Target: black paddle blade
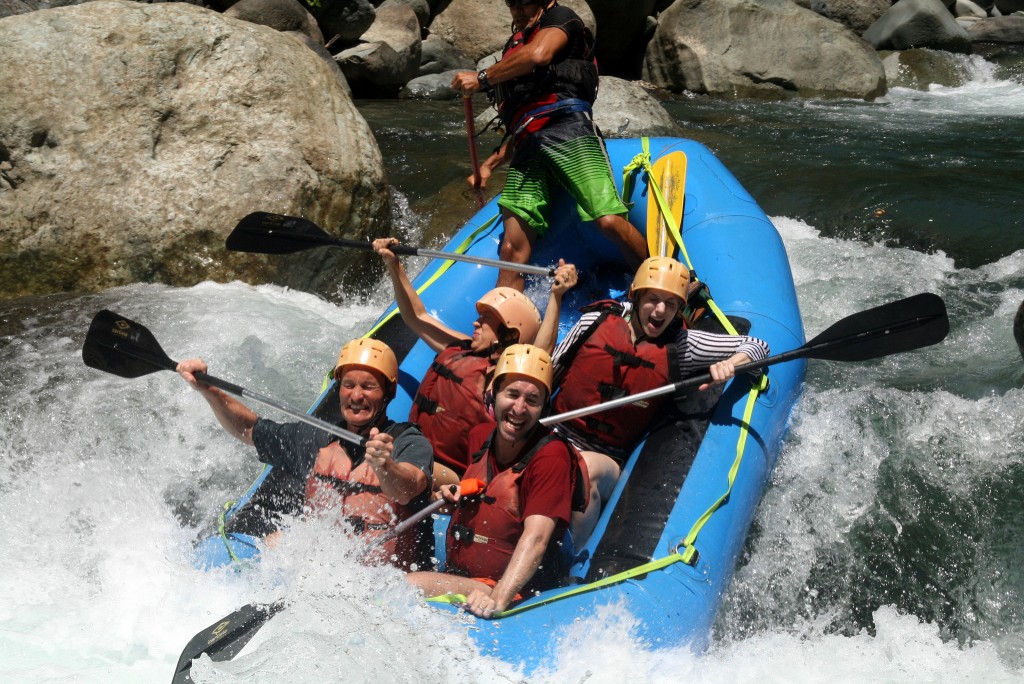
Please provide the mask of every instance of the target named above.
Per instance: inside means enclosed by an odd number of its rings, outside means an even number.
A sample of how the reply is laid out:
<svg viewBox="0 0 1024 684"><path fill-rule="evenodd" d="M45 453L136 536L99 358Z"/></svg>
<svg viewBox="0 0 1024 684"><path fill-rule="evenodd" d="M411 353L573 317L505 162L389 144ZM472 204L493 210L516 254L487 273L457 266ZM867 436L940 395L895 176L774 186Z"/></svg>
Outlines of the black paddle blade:
<svg viewBox="0 0 1024 684"><path fill-rule="evenodd" d="M337 240L306 219L263 212L253 212L242 219L226 240L226 249L233 251L263 254L289 254L325 245L333 245ZM367 243L367 249L372 247Z"/></svg>
<svg viewBox="0 0 1024 684"><path fill-rule="evenodd" d="M161 370L172 370L177 366L165 353L153 335L144 326L108 310L101 310L93 319L82 350L83 361L88 366L126 378L135 378Z"/></svg>
<svg viewBox="0 0 1024 684"><path fill-rule="evenodd" d="M249 604L218 621L195 635L186 646L179 659L171 684L180 684L191 683L190 669L193 660L205 653L214 661L222 661L229 660L239 653L261 627L277 613L284 608L284 603L280 601L270 604Z"/></svg>
<svg viewBox="0 0 1024 684"><path fill-rule="evenodd" d="M809 350L808 357L825 360L848 361L861 361L912 350L938 343L945 338L949 330L949 323L944 302L939 296L932 293L923 293L911 297L886 304L849 316L831 326L804 345L804 349Z"/></svg>

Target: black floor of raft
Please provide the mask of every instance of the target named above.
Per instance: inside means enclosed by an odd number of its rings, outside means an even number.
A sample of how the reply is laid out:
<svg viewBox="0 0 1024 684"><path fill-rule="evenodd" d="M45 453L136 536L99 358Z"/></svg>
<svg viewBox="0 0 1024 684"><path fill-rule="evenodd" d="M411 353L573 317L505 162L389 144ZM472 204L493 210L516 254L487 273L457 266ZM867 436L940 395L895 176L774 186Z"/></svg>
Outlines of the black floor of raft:
<svg viewBox="0 0 1024 684"><path fill-rule="evenodd" d="M721 395L721 389L713 387L703 392L692 390L670 404L662 419L653 427L635 463L600 541L592 554L586 581L591 582L634 568L666 553L656 548L707 430L714 409ZM723 333L721 326L713 319L704 319L694 328ZM731 322L742 334L750 329L750 323L745 319L729 317ZM689 530L681 530L679 535L685 535Z"/></svg>

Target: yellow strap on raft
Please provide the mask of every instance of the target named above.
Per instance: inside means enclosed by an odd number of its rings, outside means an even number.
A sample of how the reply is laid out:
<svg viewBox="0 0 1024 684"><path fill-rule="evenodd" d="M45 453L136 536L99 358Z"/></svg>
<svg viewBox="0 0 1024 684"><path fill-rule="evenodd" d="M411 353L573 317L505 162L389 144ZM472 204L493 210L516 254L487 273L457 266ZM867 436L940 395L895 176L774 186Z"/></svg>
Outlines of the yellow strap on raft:
<svg viewBox="0 0 1024 684"><path fill-rule="evenodd" d="M684 244L681 236L679 223L670 208L653 174L651 174L649 186L655 197L660 212L669 231L669 234L679 249L679 251L691 272L694 270Z"/></svg>
<svg viewBox="0 0 1024 684"><path fill-rule="evenodd" d="M493 614L491 619L498 619L512 616L519 613L560 600L592 591L628 580L637 576L658 570L681 560L681 556L674 553L664 558L652 561L643 565L602 579L595 582L576 586L570 589L536 602L519 606ZM426 599L428 602L454 604L460 604L465 603L466 599L465 595L459 594L446 594Z"/></svg>
<svg viewBox="0 0 1024 684"><path fill-rule="evenodd" d="M224 503L218 523L218 533L225 547L231 562L238 562L239 560L235 554L228 538L226 531L227 515L237 502L234 500Z"/></svg>
<svg viewBox="0 0 1024 684"><path fill-rule="evenodd" d="M691 272L694 270L681 236L680 225L671 211L654 176L649 147L649 138L641 137L642 152L637 154L623 169L623 199L627 201L631 194L634 172L640 170L644 171L647 178L649 190L654 194L659 210L664 218L672 238Z"/></svg>
<svg viewBox="0 0 1024 684"><path fill-rule="evenodd" d="M652 175L651 172L653 168L651 161L649 149L649 138L641 137L642 152L637 154L623 169L623 193L622 197L623 201L627 206L631 206L633 203L629 201L632 191L634 173L638 171L644 171L647 175L649 182Z"/></svg>
<svg viewBox="0 0 1024 684"><path fill-rule="evenodd" d="M741 424L740 435L737 443L736 454L728 475L728 484L726 490L694 524L689 532L676 549L677 554L680 547L686 547L682 554L683 561L691 565L696 563L697 550L694 545L701 530L714 513L728 500L740 466L743 458L750 422L758 395L767 388L767 375L762 375L756 385L752 387L748 395Z"/></svg>

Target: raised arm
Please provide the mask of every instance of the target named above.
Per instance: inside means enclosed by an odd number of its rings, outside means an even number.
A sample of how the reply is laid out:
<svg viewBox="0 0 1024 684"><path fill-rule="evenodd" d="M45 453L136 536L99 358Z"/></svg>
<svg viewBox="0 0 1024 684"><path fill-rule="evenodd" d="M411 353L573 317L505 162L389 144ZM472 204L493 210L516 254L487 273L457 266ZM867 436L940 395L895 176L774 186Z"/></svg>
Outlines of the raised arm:
<svg viewBox="0 0 1024 684"><path fill-rule="evenodd" d="M398 462L393 458L395 443L393 436L373 428L370 432L370 437L366 444L365 458L378 477L383 494L403 505L407 503L427 489L428 479L423 470L409 462Z"/></svg>
<svg viewBox="0 0 1024 684"><path fill-rule="evenodd" d="M577 283L578 275L574 265L565 263L564 259L560 259L555 271L548 302L542 323L534 344L551 354L554 350L557 341L561 304L564 294Z"/></svg>
<svg viewBox="0 0 1024 684"><path fill-rule="evenodd" d="M382 257L393 285L395 297L402 319L417 336L437 353L454 342L469 339L467 335L458 332L447 327L438 319L428 314L418 294L415 290L397 257L389 248L399 243L396 238L381 238L373 241L374 250Z"/></svg>

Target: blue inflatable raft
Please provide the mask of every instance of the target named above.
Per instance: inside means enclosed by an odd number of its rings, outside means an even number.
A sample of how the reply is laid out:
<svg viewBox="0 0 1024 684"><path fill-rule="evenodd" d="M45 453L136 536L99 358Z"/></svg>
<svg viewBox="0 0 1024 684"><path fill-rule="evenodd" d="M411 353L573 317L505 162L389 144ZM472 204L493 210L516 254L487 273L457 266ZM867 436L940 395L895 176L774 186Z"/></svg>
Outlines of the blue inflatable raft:
<svg viewBox="0 0 1024 684"><path fill-rule="evenodd" d="M567 585L528 599L497 620L478 620L470 632L484 653L522 663L529 672L553 658L560 636L575 620L609 604L619 604L638 618L635 636L653 647L688 645L698 651L707 645L720 600L728 585L760 499L773 468L804 377L805 361L797 360L772 366L767 390L752 393L748 377L738 377L721 392L693 392L678 400L632 455L587 547L578 550ZM768 341L775 354L804 344L804 334L787 256L778 233L753 199L707 148L693 141L670 138L649 139L649 158L640 139L607 141L608 154L622 192L625 177L631 222L643 232L648 225L649 166L670 153L686 154L685 196L681 234L684 251L675 253L708 286L715 304L740 330ZM577 265L581 283L564 300L560 332L566 332L578 316L578 307L595 300L622 297L631 279L618 251L592 224L582 223L568 198L555 206L551 230L535 247L532 263L551 266L560 258ZM476 316L474 302L495 284L496 270L467 263L432 261L414 280L426 307L452 329L469 331ZM225 515L220 532L197 547L200 565L216 565L257 554L252 536L236 531L254 500L284 511L301 504L302 487L268 468L253 486ZM406 420L418 383L435 355L406 328L391 306L368 334L388 342L401 360L400 390L388 409L391 419ZM493 199L454 236L445 250L496 259L502 227ZM550 284L541 278L527 284L527 292L543 310ZM318 412L334 393L327 389L310 413ZM720 331L720 323L710 315L705 324ZM448 604L437 604L439 610L456 610Z"/></svg>

